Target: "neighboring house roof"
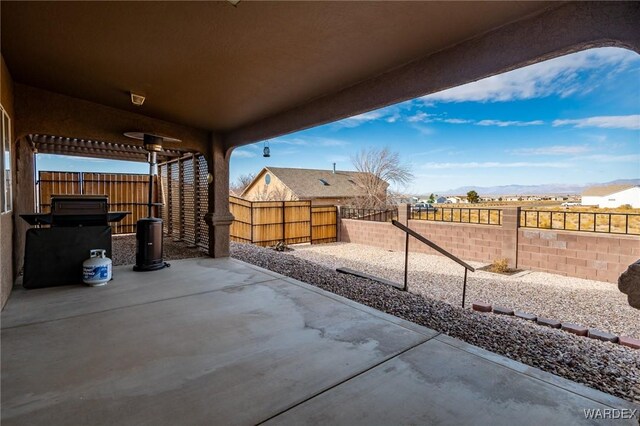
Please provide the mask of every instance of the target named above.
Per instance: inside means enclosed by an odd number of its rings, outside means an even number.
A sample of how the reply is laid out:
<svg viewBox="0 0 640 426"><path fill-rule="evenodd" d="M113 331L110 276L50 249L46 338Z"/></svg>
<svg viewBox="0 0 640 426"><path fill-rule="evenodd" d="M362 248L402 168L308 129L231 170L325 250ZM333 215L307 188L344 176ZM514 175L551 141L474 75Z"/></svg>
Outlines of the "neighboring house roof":
<svg viewBox="0 0 640 426"><path fill-rule="evenodd" d="M252 187L256 179L261 179L265 171L270 173L279 179L285 185L300 199L329 198L343 198L366 195L362 188L358 183L359 176L367 173L348 171L338 171L309 169L287 168L265 167L256 177L252 183L245 190L245 192ZM388 183L382 182L385 191L388 187Z"/></svg>
<svg viewBox="0 0 640 426"><path fill-rule="evenodd" d="M583 191L582 196L606 196L632 188L636 187L640 187L640 185L628 184L624 184L620 185L615 185L595 186L587 188Z"/></svg>

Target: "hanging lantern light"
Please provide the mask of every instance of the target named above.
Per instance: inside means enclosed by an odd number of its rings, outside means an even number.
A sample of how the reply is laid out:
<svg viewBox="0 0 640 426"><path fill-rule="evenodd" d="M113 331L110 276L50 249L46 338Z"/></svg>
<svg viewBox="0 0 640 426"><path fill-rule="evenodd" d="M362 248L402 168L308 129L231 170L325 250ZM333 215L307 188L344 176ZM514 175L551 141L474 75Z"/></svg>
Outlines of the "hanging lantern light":
<svg viewBox="0 0 640 426"><path fill-rule="evenodd" d="M263 151L263 157L267 158L270 157L270 153L269 142L267 141L265 141Z"/></svg>

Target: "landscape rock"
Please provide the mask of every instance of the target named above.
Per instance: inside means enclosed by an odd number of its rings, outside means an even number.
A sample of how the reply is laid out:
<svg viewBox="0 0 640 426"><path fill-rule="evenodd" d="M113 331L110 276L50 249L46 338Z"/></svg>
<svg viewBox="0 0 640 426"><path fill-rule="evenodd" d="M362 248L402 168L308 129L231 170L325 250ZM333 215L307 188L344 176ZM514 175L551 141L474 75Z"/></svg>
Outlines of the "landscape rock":
<svg viewBox="0 0 640 426"><path fill-rule="evenodd" d="M627 295L629 305L637 309L640 309L640 259L634 263L630 265L626 271L622 273L618 280L618 287L621 292Z"/></svg>

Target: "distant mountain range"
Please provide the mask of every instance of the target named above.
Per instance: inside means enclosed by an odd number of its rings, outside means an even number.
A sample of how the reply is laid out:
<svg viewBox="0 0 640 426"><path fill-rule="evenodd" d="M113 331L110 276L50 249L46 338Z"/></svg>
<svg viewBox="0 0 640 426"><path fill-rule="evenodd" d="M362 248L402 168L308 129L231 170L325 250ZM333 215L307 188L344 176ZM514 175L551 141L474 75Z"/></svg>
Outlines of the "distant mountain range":
<svg viewBox="0 0 640 426"><path fill-rule="evenodd" d="M486 187L472 186L467 186L441 191L434 192L440 195L465 195L468 191L475 190L480 196L507 195L561 195L580 194L585 188L595 186L617 185L632 184L640 185L640 179L620 179L609 182L601 183L591 183L582 185L574 184L553 184L531 185L510 185Z"/></svg>

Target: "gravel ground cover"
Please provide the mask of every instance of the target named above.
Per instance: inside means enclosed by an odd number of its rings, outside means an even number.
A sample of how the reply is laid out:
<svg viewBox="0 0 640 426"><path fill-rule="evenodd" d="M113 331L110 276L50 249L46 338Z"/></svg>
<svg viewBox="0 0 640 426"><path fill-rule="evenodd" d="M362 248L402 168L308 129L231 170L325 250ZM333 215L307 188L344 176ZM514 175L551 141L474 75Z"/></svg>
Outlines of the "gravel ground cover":
<svg viewBox="0 0 640 426"><path fill-rule="evenodd" d="M231 243L231 255L235 258L273 271L310 284L382 311L430 328L507 357L631 401L640 403L640 351L572 335L565 332L544 327L519 319L491 314L480 314L458 306L459 300L453 305L444 301L418 294L406 292L369 280L337 273L334 266L348 266L343 263L324 266L302 258L310 253L298 248L291 252L280 252L246 244ZM337 249L336 245L324 247L330 251Z"/></svg>
<svg viewBox="0 0 640 426"><path fill-rule="evenodd" d="M112 237L112 261L114 266L123 265L132 265L136 263L136 242L135 235L117 235ZM165 261L206 256L206 253L200 248L189 247L185 244L181 242L176 242L165 236L163 243L163 255Z"/></svg>
<svg viewBox="0 0 640 426"><path fill-rule="evenodd" d="M467 294L467 305L474 301L481 301L530 313L564 322L570 322L623 336L640 338L640 311L629 306L626 295L618 291L616 284L582 279L540 272L526 272L510 276L483 271L477 271L468 275ZM329 268L347 267L399 283L403 283L404 265L404 252L393 252L370 246L347 243L298 246L290 253L295 256ZM456 306L461 304L464 268L442 256L417 253L411 253L409 259L409 291L428 297L444 301ZM477 262L467 262L476 268L485 264Z"/></svg>

